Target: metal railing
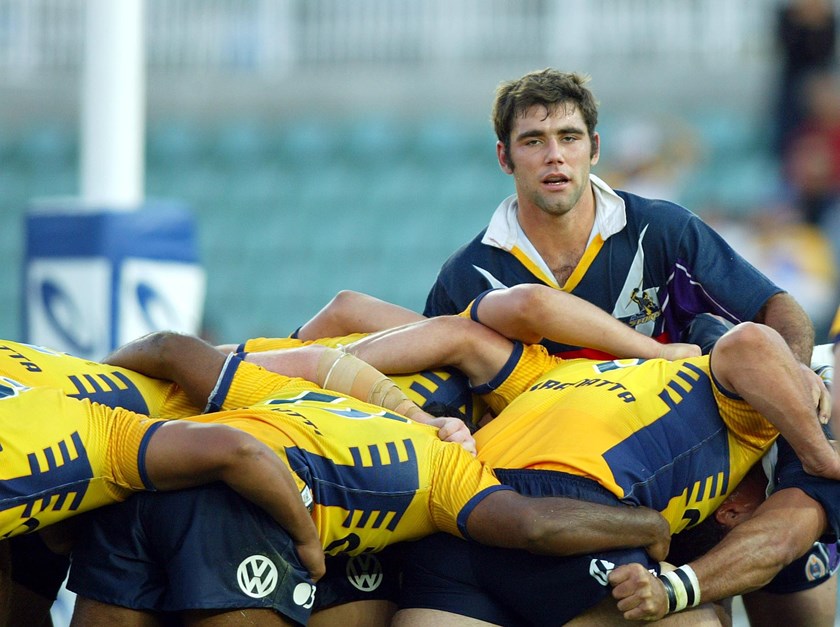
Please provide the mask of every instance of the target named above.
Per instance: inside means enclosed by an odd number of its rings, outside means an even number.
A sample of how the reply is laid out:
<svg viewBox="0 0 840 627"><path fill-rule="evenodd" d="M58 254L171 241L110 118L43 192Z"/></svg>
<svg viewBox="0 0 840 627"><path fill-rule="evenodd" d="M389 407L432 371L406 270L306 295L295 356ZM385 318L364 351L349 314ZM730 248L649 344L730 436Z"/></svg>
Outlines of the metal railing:
<svg viewBox="0 0 840 627"><path fill-rule="evenodd" d="M148 0L145 5L148 71L173 74L198 72L281 77L298 70L351 64L355 66L468 67L508 63L545 65L545 59L561 59L566 66L633 62L714 67L723 64L748 63L771 54L776 0ZM0 0L0 82L18 81L50 74L79 71L84 33L85 0Z"/></svg>

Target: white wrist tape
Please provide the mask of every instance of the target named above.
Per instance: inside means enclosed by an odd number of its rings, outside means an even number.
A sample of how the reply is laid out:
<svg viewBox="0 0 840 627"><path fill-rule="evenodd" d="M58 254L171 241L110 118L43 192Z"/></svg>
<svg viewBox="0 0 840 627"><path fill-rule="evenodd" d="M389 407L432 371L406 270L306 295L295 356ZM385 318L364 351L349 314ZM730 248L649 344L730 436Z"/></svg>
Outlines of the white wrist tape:
<svg viewBox="0 0 840 627"><path fill-rule="evenodd" d="M699 606L701 596L699 582L695 572L689 565L683 565L675 570L661 573L659 577L665 587L669 603L668 613L677 612L687 608Z"/></svg>

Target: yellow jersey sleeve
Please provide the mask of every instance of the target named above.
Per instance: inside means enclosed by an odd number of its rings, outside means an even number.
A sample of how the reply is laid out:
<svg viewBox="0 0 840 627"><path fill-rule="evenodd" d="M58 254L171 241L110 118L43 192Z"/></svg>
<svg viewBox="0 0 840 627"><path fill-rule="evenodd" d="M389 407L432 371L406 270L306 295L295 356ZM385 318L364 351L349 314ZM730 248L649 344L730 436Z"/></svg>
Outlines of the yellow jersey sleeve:
<svg viewBox="0 0 840 627"><path fill-rule="evenodd" d="M148 437L163 421L69 397L59 389L13 387L7 381L0 386L0 516L0 537L32 531L94 508L123 500L133 491L151 488L144 478L143 452Z"/></svg>
<svg viewBox="0 0 840 627"><path fill-rule="evenodd" d="M514 346L514 350L507 364L491 381L484 385L474 387L472 392L479 394L496 416L518 396L530 388L542 375L564 361L560 358L550 355L544 347L538 344L526 345L516 342Z"/></svg>
<svg viewBox="0 0 840 627"><path fill-rule="evenodd" d="M252 406L279 394L294 393L307 390L320 390L316 384L300 378L293 378L271 372L257 365L245 361L239 356L230 354L225 362L216 385L208 400L206 412L212 412Z"/></svg>
<svg viewBox="0 0 840 627"><path fill-rule="evenodd" d="M830 330L830 342L836 344L840 343L840 306L831 325Z"/></svg>
<svg viewBox="0 0 840 627"><path fill-rule="evenodd" d="M467 529L467 520L474 507L491 493L500 489L513 489L508 486L501 485L491 469L478 461L457 444L440 442L435 448L437 449L432 465L433 476L431 490L430 507L432 518L438 530L469 539Z"/></svg>

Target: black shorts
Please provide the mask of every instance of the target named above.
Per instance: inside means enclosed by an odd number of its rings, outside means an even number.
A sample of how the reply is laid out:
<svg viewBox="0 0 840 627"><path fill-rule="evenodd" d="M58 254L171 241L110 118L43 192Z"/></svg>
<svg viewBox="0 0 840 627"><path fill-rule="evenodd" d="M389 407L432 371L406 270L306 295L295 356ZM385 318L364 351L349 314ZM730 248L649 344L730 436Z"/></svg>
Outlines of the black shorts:
<svg viewBox="0 0 840 627"><path fill-rule="evenodd" d="M68 571L70 562L67 556L57 554L50 550L42 540L38 533L31 533L10 538L6 541L9 545L12 569L11 576L12 581L50 600L55 600Z"/></svg>
<svg viewBox="0 0 840 627"><path fill-rule="evenodd" d="M291 538L269 515L221 483L194 489L162 493L138 493L125 502L94 511L73 552L68 588L81 596L106 603L139 610L170 612L199 609L271 608L294 621L305 625L314 604L315 588L298 559Z"/></svg>
<svg viewBox="0 0 840 627"><path fill-rule="evenodd" d="M817 542L806 554L794 561L779 572L769 584L762 588L763 591L779 594L793 593L813 588L825 582L837 572L840 567L840 556L837 544Z"/></svg>
<svg viewBox="0 0 840 627"><path fill-rule="evenodd" d="M611 551L564 558L530 554L524 551L495 548L464 541L445 534L437 534L406 546L400 608L421 608L441 610L505 626L562 624L589 609L612 593L606 577L615 566L626 563L641 563L658 575L658 565L641 549ZM501 481L526 494L561 495L620 506L616 498L590 480L550 471L503 471L496 471Z"/></svg>

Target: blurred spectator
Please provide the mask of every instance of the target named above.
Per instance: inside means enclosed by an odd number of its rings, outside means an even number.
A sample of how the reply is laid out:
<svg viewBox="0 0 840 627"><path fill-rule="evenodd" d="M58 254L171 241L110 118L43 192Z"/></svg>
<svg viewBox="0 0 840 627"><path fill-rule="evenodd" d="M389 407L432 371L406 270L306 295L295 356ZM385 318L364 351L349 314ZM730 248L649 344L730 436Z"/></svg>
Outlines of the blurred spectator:
<svg viewBox="0 0 840 627"><path fill-rule="evenodd" d="M833 66L836 50L836 18L832 2L828 0L789 0L780 7L777 19L776 42L779 49L781 65L775 116L775 139L777 154L781 154L791 133L801 122L804 116L803 94L805 83L814 72L827 70Z"/></svg>
<svg viewBox="0 0 840 627"><path fill-rule="evenodd" d="M808 86L806 117L796 130L787 146L784 156L784 184L787 209L803 222L820 228L830 241L836 258L840 262L840 234L837 227L840 216L840 79L835 75L826 73L812 78Z"/></svg>
<svg viewBox="0 0 840 627"><path fill-rule="evenodd" d="M700 140L694 130L681 120L673 118L653 120L639 118L627 120L615 131L612 142L601 140L603 157L599 171L601 176L611 185L648 198L668 199L681 198L688 178L697 165L700 148Z"/></svg>

